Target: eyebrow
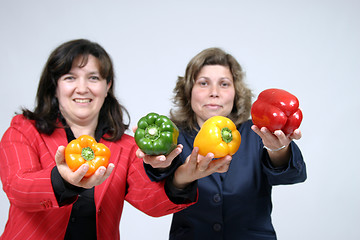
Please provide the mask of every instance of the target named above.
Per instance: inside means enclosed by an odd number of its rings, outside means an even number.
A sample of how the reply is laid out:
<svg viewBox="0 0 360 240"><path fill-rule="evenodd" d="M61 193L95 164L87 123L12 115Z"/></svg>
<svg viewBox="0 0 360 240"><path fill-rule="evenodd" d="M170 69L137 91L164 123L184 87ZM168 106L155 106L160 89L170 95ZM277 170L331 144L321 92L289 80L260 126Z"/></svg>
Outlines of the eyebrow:
<svg viewBox="0 0 360 240"><path fill-rule="evenodd" d="M93 71L91 72L87 73L91 75L93 74L97 74L99 75L101 74L97 71Z"/></svg>
<svg viewBox="0 0 360 240"><path fill-rule="evenodd" d="M212 78L210 78L205 76L201 76L197 78L196 77L195 81L201 79L206 79L207 80ZM222 77L218 79L223 80L229 80L230 81L234 79L226 77Z"/></svg>

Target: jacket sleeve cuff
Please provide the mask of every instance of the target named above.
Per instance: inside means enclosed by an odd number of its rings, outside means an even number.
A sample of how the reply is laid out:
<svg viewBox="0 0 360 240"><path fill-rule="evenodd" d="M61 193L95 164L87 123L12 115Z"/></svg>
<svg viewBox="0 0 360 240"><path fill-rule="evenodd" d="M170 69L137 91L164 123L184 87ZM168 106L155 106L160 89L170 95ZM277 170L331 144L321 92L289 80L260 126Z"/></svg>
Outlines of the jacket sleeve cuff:
<svg viewBox="0 0 360 240"><path fill-rule="evenodd" d="M170 166L164 169L154 168L150 165L145 163L143 163L144 165L145 171L151 181L156 182L162 181L163 180L173 174L177 168L181 165L181 162L178 156L172 162Z"/></svg>
<svg viewBox="0 0 360 240"><path fill-rule="evenodd" d="M266 149L264 149L263 152L262 158L263 164L267 169L275 173L280 173L287 170L289 167L289 163L286 165L280 167L276 167L272 165L271 160ZM289 162L290 162L292 157L291 155Z"/></svg>
<svg viewBox="0 0 360 240"><path fill-rule="evenodd" d="M196 180L183 189L179 189L174 186L172 182L173 182L173 175L170 176L170 177L166 179L165 186L165 191L168 197L173 203L178 204L187 204L192 203L197 201L197 189L198 185Z"/></svg>
<svg viewBox="0 0 360 240"><path fill-rule="evenodd" d="M51 174L51 181L55 196L60 207L61 206L62 206L70 204L76 201L76 200L78 196L84 189L79 187L74 186L65 181L61 176L56 166L52 169Z"/></svg>

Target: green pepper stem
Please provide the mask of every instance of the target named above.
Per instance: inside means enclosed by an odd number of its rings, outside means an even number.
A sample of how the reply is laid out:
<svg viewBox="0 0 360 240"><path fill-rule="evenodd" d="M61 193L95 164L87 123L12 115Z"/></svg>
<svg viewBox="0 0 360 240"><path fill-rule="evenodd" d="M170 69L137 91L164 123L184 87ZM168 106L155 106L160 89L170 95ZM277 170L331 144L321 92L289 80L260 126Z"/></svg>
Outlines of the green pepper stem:
<svg viewBox="0 0 360 240"><path fill-rule="evenodd" d="M151 140L155 140L160 137L160 132L159 128L155 125L150 125L150 126L146 128L145 133L145 137Z"/></svg>
<svg viewBox="0 0 360 240"><path fill-rule="evenodd" d="M230 129L226 127L224 128L222 128L221 131L221 136L224 142L229 143L232 141L232 133Z"/></svg>
<svg viewBox="0 0 360 240"><path fill-rule="evenodd" d="M89 161L95 158L95 155L93 150L89 147L84 147L86 148L83 148L81 152L81 156L87 161Z"/></svg>

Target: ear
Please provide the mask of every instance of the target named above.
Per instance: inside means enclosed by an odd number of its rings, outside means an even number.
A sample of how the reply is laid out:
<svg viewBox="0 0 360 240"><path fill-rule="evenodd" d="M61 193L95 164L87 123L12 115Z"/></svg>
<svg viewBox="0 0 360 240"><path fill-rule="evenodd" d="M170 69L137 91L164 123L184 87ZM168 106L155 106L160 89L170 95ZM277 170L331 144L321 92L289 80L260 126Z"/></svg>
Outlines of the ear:
<svg viewBox="0 0 360 240"><path fill-rule="evenodd" d="M112 85L112 80L108 83L107 84L107 92L108 92Z"/></svg>

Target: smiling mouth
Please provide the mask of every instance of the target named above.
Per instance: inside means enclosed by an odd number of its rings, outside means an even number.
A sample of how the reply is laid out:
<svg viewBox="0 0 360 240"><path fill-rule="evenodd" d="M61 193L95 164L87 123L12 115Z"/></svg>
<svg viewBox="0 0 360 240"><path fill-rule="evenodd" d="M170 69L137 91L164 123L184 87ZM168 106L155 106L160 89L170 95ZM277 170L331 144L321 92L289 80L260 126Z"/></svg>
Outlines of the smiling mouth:
<svg viewBox="0 0 360 240"><path fill-rule="evenodd" d="M93 100L89 99L75 99L73 100L77 103L89 103Z"/></svg>

